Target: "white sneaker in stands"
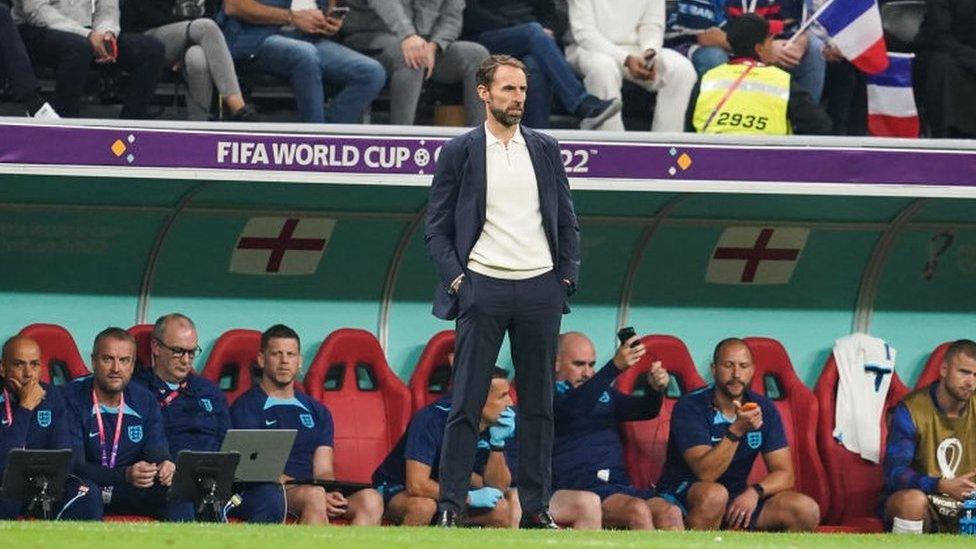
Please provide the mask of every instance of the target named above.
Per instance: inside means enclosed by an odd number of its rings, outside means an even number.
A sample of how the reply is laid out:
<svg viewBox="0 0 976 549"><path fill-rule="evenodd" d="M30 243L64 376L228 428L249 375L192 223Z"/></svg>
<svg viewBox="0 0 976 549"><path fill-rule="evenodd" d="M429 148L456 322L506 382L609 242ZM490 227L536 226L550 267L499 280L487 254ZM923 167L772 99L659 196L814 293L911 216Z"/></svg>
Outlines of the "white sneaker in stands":
<svg viewBox="0 0 976 549"><path fill-rule="evenodd" d="M49 103L45 102L42 106L33 116L33 118L44 119L60 119L60 117L57 113Z"/></svg>

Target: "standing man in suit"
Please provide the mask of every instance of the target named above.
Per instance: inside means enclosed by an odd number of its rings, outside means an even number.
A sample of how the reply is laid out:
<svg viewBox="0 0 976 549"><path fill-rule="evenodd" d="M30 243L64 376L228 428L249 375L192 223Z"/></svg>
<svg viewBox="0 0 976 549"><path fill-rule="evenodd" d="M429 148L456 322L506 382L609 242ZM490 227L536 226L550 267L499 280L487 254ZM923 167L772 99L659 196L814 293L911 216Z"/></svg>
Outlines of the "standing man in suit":
<svg viewBox="0 0 976 549"><path fill-rule="evenodd" d="M495 55L484 61L477 72L478 93L486 108L486 123L448 142L442 149L431 187L426 223L426 242L440 279L433 306L434 315L445 320L456 319L457 332L452 399L443 443L438 508L433 521L438 526L455 526L463 509L473 467L481 413L491 381L492 370L504 337L508 332L520 397L517 443L520 449L519 470L519 496L524 510L521 527L557 528L548 511L553 433L553 366L562 312L568 312L566 298L574 291L579 271L579 229L558 145L555 139L519 125L524 111L527 84L524 64L511 56Z"/></svg>

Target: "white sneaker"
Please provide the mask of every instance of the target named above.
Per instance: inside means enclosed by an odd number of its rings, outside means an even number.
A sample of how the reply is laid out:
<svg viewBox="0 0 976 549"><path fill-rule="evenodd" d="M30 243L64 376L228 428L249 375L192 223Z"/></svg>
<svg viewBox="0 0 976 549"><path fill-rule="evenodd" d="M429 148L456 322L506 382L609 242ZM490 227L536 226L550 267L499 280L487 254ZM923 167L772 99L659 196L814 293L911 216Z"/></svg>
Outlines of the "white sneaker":
<svg viewBox="0 0 976 549"><path fill-rule="evenodd" d="M33 116L33 118L44 119L59 119L61 118L58 114L49 103L45 102L42 106Z"/></svg>

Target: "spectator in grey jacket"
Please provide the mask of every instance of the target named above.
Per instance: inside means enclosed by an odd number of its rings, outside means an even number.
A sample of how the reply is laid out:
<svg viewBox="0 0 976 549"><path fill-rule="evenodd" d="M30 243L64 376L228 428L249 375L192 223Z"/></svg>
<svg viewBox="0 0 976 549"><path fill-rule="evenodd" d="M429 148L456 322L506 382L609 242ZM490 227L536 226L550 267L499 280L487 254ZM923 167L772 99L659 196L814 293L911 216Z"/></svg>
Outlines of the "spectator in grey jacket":
<svg viewBox="0 0 976 549"><path fill-rule="evenodd" d="M231 56L221 29L212 18L220 5L202 0L127 0L122 9L123 26L129 32L144 32L162 42L165 48L166 65L182 70L187 84L187 118L191 120L208 120L214 85L220 94L224 120L252 121L256 119L253 109L245 104Z"/></svg>
<svg viewBox="0 0 976 549"><path fill-rule="evenodd" d="M477 93L476 72L480 63L490 55L481 44L456 40L461 32L464 0L348 0L350 10L345 26L346 36L345 43L353 48L371 55L375 53L390 75L391 124L413 125L423 81L429 78L442 83L463 83L464 105L468 125L484 123L485 113L483 103Z"/></svg>
<svg viewBox="0 0 976 549"><path fill-rule="evenodd" d="M129 85L124 97L121 118L146 118L164 60L163 45L156 39L137 33L120 33L119 0L19 0L15 0L13 13L26 47L38 65L56 68L56 83L54 106L58 113L67 117L77 117L89 70L93 62L99 65L116 64L129 73Z"/></svg>

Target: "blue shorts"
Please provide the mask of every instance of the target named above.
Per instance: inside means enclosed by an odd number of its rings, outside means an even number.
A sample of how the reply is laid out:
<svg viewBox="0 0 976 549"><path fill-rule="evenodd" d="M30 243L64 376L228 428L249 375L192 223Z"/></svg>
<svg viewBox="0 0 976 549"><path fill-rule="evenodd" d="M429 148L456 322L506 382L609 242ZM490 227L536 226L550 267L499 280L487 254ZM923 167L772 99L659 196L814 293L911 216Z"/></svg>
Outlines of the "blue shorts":
<svg viewBox="0 0 976 549"><path fill-rule="evenodd" d="M392 499L397 495L405 490L405 486L400 484L391 484L383 482L383 483L374 485L374 487L382 496L384 503L384 507L388 507Z"/></svg>
<svg viewBox="0 0 976 549"><path fill-rule="evenodd" d="M685 481L681 483L675 490L661 493L658 496L677 506L681 511L683 515L687 516L689 506L687 500L688 492L693 483ZM757 521L765 504L765 500L759 500L755 509L753 512L748 525L748 530L757 530ZM730 497L729 504L742 492L741 491ZM725 522L723 517L722 527L725 528Z"/></svg>
<svg viewBox="0 0 976 549"><path fill-rule="evenodd" d="M613 495L621 494L644 500L659 496L654 489L642 489L627 485L609 482L595 482L588 486L576 488L564 488L592 492L599 496L602 502Z"/></svg>

